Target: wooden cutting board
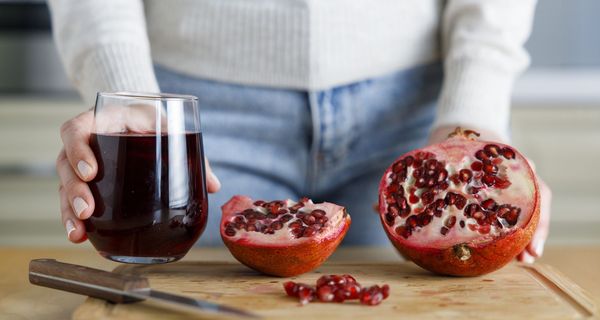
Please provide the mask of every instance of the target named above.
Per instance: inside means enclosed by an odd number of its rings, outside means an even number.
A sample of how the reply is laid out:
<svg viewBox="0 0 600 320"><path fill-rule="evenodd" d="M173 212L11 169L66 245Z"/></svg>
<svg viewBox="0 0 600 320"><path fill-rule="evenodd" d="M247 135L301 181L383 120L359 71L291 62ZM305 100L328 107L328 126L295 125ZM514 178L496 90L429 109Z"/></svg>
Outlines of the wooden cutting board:
<svg viewBox="0 0 600 320"><path fill-rule="evenodd" d="M364 306L355 301L342 304L328 303L312 303L301 307L296 300L285 295L282 284L286 279L261 275L237 263L179 262L174 264L144 266L124 265L117 268L115 272L139 274L148 277L153 288L241 308L254 312L268 319L472 319L585 319L597 317L597 312L593 302L581 288L549 266L512 264L492 274L474 278L463 278L436 276L410 263L367 264L363 263L327 263L317 270L291 279L313 285L317 278L324 274L353 274L362 285L390 284L390 297L377 307ZM106 319L197 319L196 315L174 312L144 303L117 305L90 298L72 314L75 320Z"/></svg>

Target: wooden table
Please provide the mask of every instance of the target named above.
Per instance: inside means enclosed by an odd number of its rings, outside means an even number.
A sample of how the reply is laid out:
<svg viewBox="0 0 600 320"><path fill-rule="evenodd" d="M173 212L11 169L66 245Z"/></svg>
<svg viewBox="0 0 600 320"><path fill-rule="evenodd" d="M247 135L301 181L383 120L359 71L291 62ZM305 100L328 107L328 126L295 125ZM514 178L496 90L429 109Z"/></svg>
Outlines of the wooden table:
<svg viewBox="0 0 600 320"><path fill-rule="evenodd" d="M45 257L109 270L118 265L102 258L87 244L78 247L56 248L30 247L32 248L0 247L0 319L68 319L75 308L84 301L85 297L30 285L27 278L28 261L32 259ZM554 266L590 293L597 305L600 305L600 246L555 246L546 248L546 252L541 262ZM330 258L334 261L356 261L360 259L372 261L398 261L399 257L392 248L351 248L341 248ZM184 260L221 261L235 261L225 249L207 248L193 249Z"/></svg>

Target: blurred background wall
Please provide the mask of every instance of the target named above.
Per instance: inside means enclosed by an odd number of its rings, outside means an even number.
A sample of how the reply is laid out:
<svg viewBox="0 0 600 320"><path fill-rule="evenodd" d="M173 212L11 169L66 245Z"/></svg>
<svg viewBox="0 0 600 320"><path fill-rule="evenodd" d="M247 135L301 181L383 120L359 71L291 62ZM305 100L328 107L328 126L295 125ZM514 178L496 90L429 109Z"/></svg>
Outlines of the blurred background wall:
<svg viewBox="0 0 600 320"><path fill-rule="evenodd" d="M516 84L512 120L514 144L535 161L538 170L554 191L553 210L550 243L572 244L587 243L600 243L600 171L597 167L600 163L600 35L600 19L596 18L600 10L600 0L539 0L533 33L527 45L532 57L532 66ZM51 38L48 13L44 1L0 1L0 245L26 244L68 245L60 219L57 194L58 182L54 172L54 161L61 144L58 130L62 122L89 107L83 105L64 74Z"/></svg>

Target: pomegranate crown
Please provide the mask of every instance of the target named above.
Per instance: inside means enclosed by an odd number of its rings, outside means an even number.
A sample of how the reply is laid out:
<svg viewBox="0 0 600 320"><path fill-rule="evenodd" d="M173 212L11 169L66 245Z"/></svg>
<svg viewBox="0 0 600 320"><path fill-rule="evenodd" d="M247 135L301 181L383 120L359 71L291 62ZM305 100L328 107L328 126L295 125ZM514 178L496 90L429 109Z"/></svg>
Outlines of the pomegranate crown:
<svg viewBox="0 0 600 320"><path fill-rule="evenodd" d="M470 140L477 140L477 139L480 135L481 134L473 130L468 130L470 129L465 130L460 127L456 127L456 129L448 135L448 138L452 138L456 137L463 138Z"/></svg>

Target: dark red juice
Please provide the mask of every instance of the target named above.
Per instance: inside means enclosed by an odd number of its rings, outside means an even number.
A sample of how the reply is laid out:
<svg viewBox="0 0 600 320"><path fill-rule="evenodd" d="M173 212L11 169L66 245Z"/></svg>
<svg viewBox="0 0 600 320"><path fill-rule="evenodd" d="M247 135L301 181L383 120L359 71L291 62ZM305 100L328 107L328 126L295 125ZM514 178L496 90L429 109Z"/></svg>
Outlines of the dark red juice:
<svg viewBox="0 0 600 320"><path fill-rule="evenodd" d="M90 145L98 162L98 173L95 179L89 183L95 202L95 209L93 215L85 221L87 235L91 242L102 255L112 259L127 262L139 262L126 257L143 257L158 258L151 262L167 262L183 257L202 233L206 224L208 211L207 198L205 186L202 138L201 133L166 134L160 135L126 133L128 134L91 134Z"/></svg>

